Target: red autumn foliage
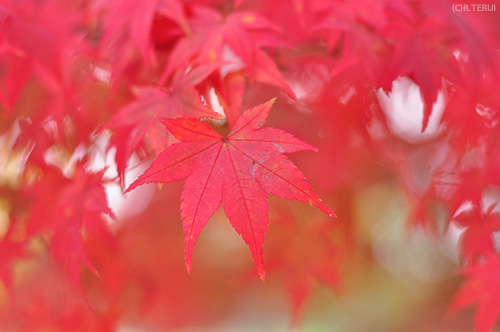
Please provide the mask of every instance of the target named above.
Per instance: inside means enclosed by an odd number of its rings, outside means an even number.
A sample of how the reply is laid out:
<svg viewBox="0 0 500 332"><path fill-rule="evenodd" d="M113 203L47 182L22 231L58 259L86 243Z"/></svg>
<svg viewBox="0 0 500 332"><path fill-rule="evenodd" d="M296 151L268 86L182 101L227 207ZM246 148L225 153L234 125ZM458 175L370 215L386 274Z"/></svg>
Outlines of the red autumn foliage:
<svg viewBox="0 0 500 332"><path fill-rule="evenodd" d="M244 112L237 121L228 135L224 138L204 122L194 119L161 120L171 133L182 142L171 146L161 153L149 168L128 188L126 192L146 183L166 183L187 178L182 195L181 210L185 235L186 268L190 271L193 247L204 226L221 203L232 225L251 249L260 278L265 280L265 272L262 255L262 247L268 224L268 205L266 193L289 199L307 202L333 217L333 211L325 205L308 184L303 174L289 161L281 153L315 149L288 134L274 128L259 129L266 120L273 102L271 101Z"/></svg>
<svg viewBox="0 0 500 332"><path fill-rule="evenodd" d="M387 197L379 186L388 186L405 198L390 209L406 216L408 235L423 230L428 238L445 246L456 232L454 270L448 274L461 274L462 286L446 301L451 310L436 326L470 317L461 308L476 304L475 330L481 332L491 331L500 315L500 301L498 297L500 212L497 207L500 184L500 62L500 4L495 1L413 0L390 1L342 0L0 0L0 293L0 329L26 331L40 330L107 331L123 328L165 329L188 328L232 328L231 320L248 319L237 315L245 304L258 313L259 304L277 302L273 292L283 287L290 300L288 320L300 327L323 284L343 301L382 269L399 276L376 241L393 219L382 216L383 204L372 204ZM385 330L410 330L410 325L392 325ZM449 276L451 285L461 278ZM254 274L250 254L258 271Z"/></svg>

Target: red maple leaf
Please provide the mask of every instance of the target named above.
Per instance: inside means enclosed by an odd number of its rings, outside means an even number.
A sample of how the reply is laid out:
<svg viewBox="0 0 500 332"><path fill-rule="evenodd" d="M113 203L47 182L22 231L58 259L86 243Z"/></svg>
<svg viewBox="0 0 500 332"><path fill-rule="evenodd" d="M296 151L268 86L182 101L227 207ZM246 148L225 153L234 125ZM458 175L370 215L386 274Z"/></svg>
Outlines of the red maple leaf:
<svg viewBox="0 0 500 332"><path fill-rule="evenodd" d="M96 173L88 173L82 165L78 165L72 179L67 178L56 168L46 167L43 179L27 190L27 201L34 200L27 223L27 230L28 236L34 236L46 231L53 231L50 241L52 258L65 270L77 288L81 291L80 278L80 268L83 262L94 274L100 275L88 259L83 246L84 239L83 235L84 231L91 236L101 237L112 243L113 239L103 219L103 214L115 219L114 214L108 205L107 198L102 181L104 171Z"/></svg>
<svg viewBox="0 0 500 332"><path fill-rule="evenodd" d="M500 257L495 254L490 254L482 261L466 267L462 272L467 277L467 282L461 287L451 305L449 311L452 313L474 303L475 302L477 307L475 315L474 327L476 332L487 332L491 330L500 313L500 303L498 299L500 295L500 289L498 281L500 278Z"/></svg>
<svg viewBox="0 0 500 332"><path fill-rule="evenodd" d="M272 32L277 33L280 29L256 13L250 11L246 11L233 13L225 17L215 10L208 7L200 6L192 6L193 16L190 22L197 37L193 37L182 40L176 48L171 57L170 62L166 70L170 72L178 66L179 62L184 62L186 58L194 55L204 63L216 62L222 56L223 46L227 45L241 60L247 67L250 73L254 68L254 52L258 47L263 46L274 45L275 39L272 39L273 43L269 43L269 38L272 38ZM263 30L267 33L262 34Z"/></svg>
<svg viewBox="0 0 500 332"><path fill-rule="evenodd" d="M68 279L50 265L42 263L33 267L33 272L25 277L20 281L14 297L9 301L9 305L0 307L0 318L2 329L7 329L11 328L17 331L81 331L110 332L115 330L120 311L116 306L110 306L104 309L100 310L98 314L94 311L89 309L85 302L80 299Z"/></svg>
<svg viewBox="0 0 500 332"><path fill-rule="evenodd" d="M188 67L190 58L194 64L226 63L231 62L235 64L240 62L245 71L248 79L276 86L281 89L291 98L295 98L294 93L282 75L272 58L260 48L265 47L274 47L287 45L275 35L281 30L270 22L256 13L251 11L235 12L225 17L211 8L200 6L192 6L194 16L191 22L195 34L180 40L170 55L168 63L162 76L161 82L179 67Z"/></svg>
<svg viewBox="0 0 500 332"><path fill-rule="evenodd" d="M179 181L186 178L181 199L181 213L185 235L185 248L186 268L190 271L193 246L206 223L221 203L230 222L251 249L260 278L264 281L265 275L262 247L268 224L268 204L266 193L292 200L306 202L331 216L335 213L315 194L302 173L282 153L317 149L276 128L259 128L265 123L274 99L244 112L226 137L220 135L207 124L196 119L162 119L163 124L180 142L169 147L161 153L149 168L128 188L127 192L142 184L154 182L158 183Z"/></svg>
<svg viewBox="0 0 500 332"><path fill-rule="evenodd" d="M178 71L174 77L170 89L160 89L156 87L143 86L134 88L137 99L127 104L119 110L103 128L114 128L116 132L112 139L112 144L116 146L117 150L115 158L120 179L123 181L127 163L135 149L140 145L144 136L156 122L156 116L165 116L175 117L187 115L194 117L205 117L222 118L204 104L198 92L194 87L206 78L218 66L214 64L197 67L185 74Z"/></svg>
<svg viewBox="0 0 500 332"><path fill-rule="evenodd" d="M177 0L147 0L139 2L132 0L106 0L95 3L94 9L98 11L102 11L106 13L106 18L104 24L104 34L101 41L102 52L110 51L113 56L112 63L119 77L120 72L134 56L134 51L138 52L146 65L156 65L157 60L151 36L155 14L173 21L187 34L190 30L184 12L183 6L181 2Z"/></svg>
<svg viewBox="0 0 500 332"><path fill-rule="evenodd" d="M346 251L348 239L348 223L333 223L325 219L318 221L303 221L308 218L301 215L299 210L287 208L273 204L275 215L271 218L273 227L266 241L266 259L268 263L268 270L280 273L283 277L283 283L287 289L288 294L292 302L292 313L293 325L298 325L302 321L306 304L314 293L316 287L321 283L339 293L343 292L343 287L340 277L342 265L342 259Z"/></svg>
<svg viewBox="0 0 500 332"><path fill-rule="evenodd" d="M500 230L500 218L498 214L493 211L496 205L495 203L494 205L490 206L486 212L480 211L479 207L474 206L469 210L464 211L453 217L453 220L462 226L466 227L460 238L461 249L461 253L464 258L466 263L471 262L495 253L493 238L493 234L499 230Z"/></svg>
<svg viewBox="0 0 500 332"><path fill-rule="evenodd" d="M87 52L87 48L82 41L83 34L78 32L84 26L83 15L69 6L65 2L51 1L2 1L0 9L0 104L4 109L4 115L9 115L18 102L19 95L33 82L39 83L41 88L51 96L50 102L41 114L50 114L55 120L62 121L63 114L66 110L65 106L69 101L76 103L72 78L73 61ZM54 20L55 15L60 19ZM39 100L37 105L41 105Z"/></svg>

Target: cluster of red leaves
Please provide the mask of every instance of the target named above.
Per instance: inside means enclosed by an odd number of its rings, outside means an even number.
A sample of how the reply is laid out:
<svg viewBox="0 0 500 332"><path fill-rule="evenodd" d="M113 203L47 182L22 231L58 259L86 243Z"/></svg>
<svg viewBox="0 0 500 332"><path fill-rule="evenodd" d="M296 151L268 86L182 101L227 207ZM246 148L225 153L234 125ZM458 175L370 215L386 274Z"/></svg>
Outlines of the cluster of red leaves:
<svg viewBox="0 0 500 332"><path fill-rule="evenodd" d="M412 224L435 230L440 228L435 206L445 207L445 228L452 222L463 228L460 249L466 282L452 308L456 309L477 301L477 332L489 331L499 314L498 285L498 256L492 235L500 229L500 216L491 201L500 188L499 75L500 20L496 11L455 12L453 1L235 0L0 0L0 131L5 158L0 177L0 207L9 216L0 227L0 277L14 303L1 313L9 327L30 330L43 320L48 327L76 330L110 330L119 322L141 312L157 323L177 327L190 320L203 321L203 296L195 300L191 286L178 277L177 254L160 237L176 242L175 229L161 228L161 235L141 223L117 221L108 203L104 185L117 182L126 193L145 183L164 183L185 180L181 194L169 185L163 215L183 225L186 267L190 271L194 245L204 226L221 204L230 223L250 249L260 278L265 279L265 266L284 273L295 312L298 316L317 281L339 288L339 270L353 234L332 224L351 223L351 198L359 188L389 174L396 173L412 205ZM421 130L426 139L410 141L395 130L380 102L380 95L390 93L399 78L408 78L419 87L423 108ZM17 261L36 261L40 282L52 289L53 268L75 288L89 309L84 314L73 301L60 312L49 293L28 291L36 287L30 278L13 278ZM336 209L339 219L323 220L311 210L299 219L288 207L269 203L267 194L307 203L332 217L334 213L311 188ZM106 168L95 172L95 159L113 151L118 176L106 176ZM149 168L126 189L126 175L136 162L155 159ZM172 255L171 260L161 267L147 259L159 253ZM199 317L179 317L182 306L199 309ZM442 116L433 111L440 94L445 101ZM82 274L89 270L102 278L95 281L86 274L84 291ZM269 225L281 235L264 240ZM282 154L305 150L320 152L302 152L291 161ZM432 116L440 116L438 129L429 128ZM269 263L263 262L263 242L269 249ZM180 217L174 212L180 198ZM107 223L118 224L111 233ZM104 152L101 141L109 136ZM270 127L262 127L269 117Z"/></svg>

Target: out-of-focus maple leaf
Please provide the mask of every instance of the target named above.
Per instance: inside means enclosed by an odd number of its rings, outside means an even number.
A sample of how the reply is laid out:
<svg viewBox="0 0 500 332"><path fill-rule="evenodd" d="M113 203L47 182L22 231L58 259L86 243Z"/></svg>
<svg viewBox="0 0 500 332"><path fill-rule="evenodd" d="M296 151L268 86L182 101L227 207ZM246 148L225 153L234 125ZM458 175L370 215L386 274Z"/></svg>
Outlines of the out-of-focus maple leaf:
<svg viewBox="0 0 500 332"><path fill-rule="evenodd" d="M284 46L274 35L281 30L269 21L254 12L248 11L236 12L224 18L219 12L207 7L193 6L193 17L190 22L196 35L180 40L172 52L163 76L167 76L179 67L186 67L187 62L191 60L196 64L203 63L204 64L241 61L249 79L277 86L294 99L295 95L282 76L274 62L260 47L273 46ZM228 58L227 54L234 54L233 57Z"/></svg>
<svg viewBox="0 0 500 332"><path fill-rule="evenodd" d="M172 145L159 155L150 167L128 188L127 192L142 184L154 182L158 183L178 181L187 177L182 194L181 212L185 234L186 267L190 271L193 247L205 224L221 203L230 222L251 249L260 278L265 279L265 272L262 255L262 246L268 223L268 204L266 193L288 199L306 202L331 216L335 215L333 211L315 194L302 173L281 153L316 149L277 128L260 128L266 120L273 100L244 112L226 138L220 135L207 124L195 119L162 119L165 126L181 143Z"/></svg>
<svg viewBox="0 0 500 332"><path fill-rule="evenodd" d="M462 84L446 85L444 92L447 101L443 115L442 122L454 130L457 134L452 136L452 146L455 151L460 152L478 144L487 143L484 139L486 136L488 144L484 146L487 150L496 149L496 143L498 140L497 128L500 118L500 96L497 92L498 79L500 76L498 61L496 64L497 71L492 74L473 66L474 62L472 61L475 57L464 52L464 58L472 58L469 62L464 64L466 69L463 75L471 80L464 80ZM495 151L488 151L486 154L490 160L484 163L495 169L498 162L492 162L497 154ZM479 74L480 78L476 78ZM495 170L494 173L499 174Z"/></svg>
<svg viewBox="0 0 500 332"><path fill-rule="evenodd" d="M114 74L117 78L121 78L121 72L125 67L134 57L134 52L138 52L146 65L156 65L156 57L151 36L155 15L157 14L167 18L178 24L186 34L190 31L184 12L183 5L179 0L147 0L138 2L134 0L96 0L94 8L98 11L103 11L106 15L105 23L103 28L104 34L101 40L102 51L105 52L113 54L112 64L114 68Z"/></svg>
<svg viewBox="0 0 500 332"><path fill-rule="evenodd" d="M189 20L197 37L184 40L180 46L171 56L170 62L167 71L171 72L179 63L187 60L185 54L183 60L180 58L183 56L182 51L187 48L189 51L188 55L196 55L196 58L203 63L210 63L220 61L222 56L223 46L226 45L236 54L247 67L249 72L253 72L254 68L254 57L253 53L258 46L267 45L265 35L253 35L257 31L278 32L279 28L256 13L254 12L236 12L224 18L219 12L208 7L200 6L193 6L193 17Z"/></svg>
<svg viewBox="0 0 500 332"><path fill-rule="evenodd" d="M15 147L22 148L27 148L31 150L27 159L28 163L35 166L42 167L46 164L44 155L47 150L57 141L49 134L45 128L38 123L33 123L24 119L19 121L19 126L23 129L15 142Z"/></svg>
<svg viewBox="0 0 500 332"><path fill-rule="evenodd" d="M466 262L471 262L491 254L495 253L493 238L493 233L500 230L500 216L491 211L496 207L493 204L486 213L479 212L479 207L475 206L470 210L464 211L452 219L461 225L466 227L460 238L462 255Z"/></svg>
<svg viewBox="0 0 500 332"><path fill-rule="evenodd" d="M182 226L178 221L178 201L182 187L179 182L160 191L154 196L145 213L122 220L122 227L117 228L114 237L118 243L117 247L110 246L109 242L99 238L88 239L85 243L86 251L90 259L99 271L101 278L85 278L84 283L90 291L89 297L92 301L91 294L98 294L100 298L109 299L110 305L118 308L125 313L137 313L136 323L138 328L147 326L148 329L177 330L189 325L197 324L205 329L210 329L233 309L238 296L238 277L242 271L231 271L214 267L209 260L200 260L196 266L196 274L187 276L182 253L184 242L182 235ZM172 213L164 213L165 208L170 209ZM159 264L158 253L161 253L161 264ZM225 272L224 276L219 275L221 271ZM210 301L210 307L205 306Z"/></svg>
<svg viewBox="0 0 500 332"><path fill-rule="evenodd" d="M384 1L378 1L376 2L364 0L356 1L327 1L322 0L311 2L311 6L310 11L318 13L323 13L325 17L319 22L315 22L315 25L309 30L314 31L323 28L331 30L326 41L329 49L333 49L340 40L341 34L346 33L355 35L358 26L363 25L376 30L380 30L386 25L387 21L385 9L388 4Z"/></svg>
<svg viewBox="0 0 500 332"><path fill-rule="evenodd" d="M281 272L290 297L291 297L293 309L292 313L295 324L299 324L302 318L304 307L318 283L323 283L337 291L342 291L340 276L341 261L347 244L346 223L332 223L328 220L312 221L305 223L301 220L306 218L298 218L297 211L291 211L275 204L276 213L272 219L272 230L266 240L266 259L268 263L270 273L275 272ZM340 237L339 241L335 241L334 237Z"/></svg>
<svg viewBox="0 0 500 332"><path fill-rule="evenodd" d="M86 44L82 42L83 36L84 16L67 2L55 1L14 1L8 0L2 2L0 9L0 102L5 108L5 113L9 114L18 100L19 95L29 82L34 81L42 85L42 89L49 93L52 98L44 111L49 112L55 120L62 120L66 105L68 101L75 102L72 79L73 63L78 53L84 53ZM42 105L47 101L43 100ZM58 19L54 20L55 15Z"/></svg>
<svg viewBox="0 0 500 332"><path fill-rule="evenodd" d="M482 261L475 263L464 268L462 272L467 279L466 283L460 288L449 309L451 313L461 309L474 303L476 304L476 310L474 322L475 332L487 332L492 329L500 313L500 303L497 298L500 298L500 289L498 281L500 278L500 257L496 254L490 254Z"/></svg>
<svg viewBox="0 0 500 332"><path fill-rule="evenodd" d="M69 279L65 275L61 274L51 265L41 262L31 270L32 274L22 277L15 295L7 305L0 306L0 325L2 329L22 332L41 331L69 331L82 332L86 331L107 332L115 331L119 312L116 308L110 307L101 310L98 314L90 309L79 297Z"/></svg>
<svg viewBox="0 0 500 332"><path fill-rule="evenodd" d="M368 84L371 86L386 88L390 85L393 79L388 73L390 54L390 50L387 43L383 37L376 33L363 27L356 27L351 30L346 38L344 52L343 56L330 73L340 81L344 80L338 73L343 73L359 90L359 86Z"/></svg>
<svg viewBox="0 0 500 332"><path fill-rule="evenodd" d="M27 191L27 196L34 201L27 223L27 231L29 236L33 236L45 231L53 230L50 242L52 255L55 261L62 265L76 286L80 288L80 268L83 261L97 276L97 271L92 265L84 252L82 235L84 228L90 235L103 237L112 242L112 237L102 217L104 215L114 218L114 214L108 205L106 194L102 182L103 171L94 174L86 172L82 165L78 165L72 179L65 178L58 169L47 167L44 171L44 178Z"/></svg>
<svg viewBox="0 0 500 332"><path fill-rule="evenodd" d="M383 31L389 23L387 12L391 9L401 15L407 10L402 3L398 5L384 1L375 2L362 0L358 1L319 1L315 2L311 10L320 13L325 13L325 17L310 28L311 33L320 33L327 30L326 39L327 47L331 50L339 49L342 53L342 57L332 70L332 76L336 77L339 73L347 70L349 80L354 81L355 85L368 81L377 88L390 88L393 78L388 72L391 56L391 48ZM340 82L344 78L337 77Z"/></svg>
<svg viewBox="0 0 500 332"><path fill-rule="evenodd" d="M453 81L458 81L458 63L451 51L456 44L458 39L458 35L439 19L429 19L421 23L416 27L409 25L399 25L396 38L399 39L394 52L394 58L392 64L394 73L394 77L406 75L410 77L419 85L424 106L424 115L422 125L422 132L426 129L435 101L442 86L443 77Z"/></svg>

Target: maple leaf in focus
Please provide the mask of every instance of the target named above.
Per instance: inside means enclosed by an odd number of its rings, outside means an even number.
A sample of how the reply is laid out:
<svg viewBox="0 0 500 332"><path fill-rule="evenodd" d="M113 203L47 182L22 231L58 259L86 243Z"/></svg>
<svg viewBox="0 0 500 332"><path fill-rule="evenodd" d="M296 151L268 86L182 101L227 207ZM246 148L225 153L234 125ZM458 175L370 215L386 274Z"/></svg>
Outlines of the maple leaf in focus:
<svg viewBox="0 0 500 332"><path fill-rule="evenodd" d="M155 87L138 87L134 88L137 99L125 105L115 115L104 127L117 130L110 143L117 148L115 157L118 172L123 185L126 166L132 154L142 141L144 136L155 124L157 116L168 117L182 117L180 116L223 118L203 103L199 94L194 87L206 78L218 65L214 64L197 67L185 74L181 71L177 71L173 78L172 86L168 89L162 89Z"/></svg>
<svg viewBox="0 0 500 332"><path fill-rule="evenodd" d="M335 215L333 211L315 194L302 173L282 153L317 149L276 128L259 128L265 123L274 99L244 112L226 137L220 135L207 124L196 119L162 119L163 124L180 142L169 147L157 157L150 167L126 190L128 192L145 183L166 183L186 179L181 197L181 213L185 235L185 249L186 267L190 272L193 247L204 226L221 203L228 218L233 227L242 237L251 250L260 277L263 281L265 277L262 247L268 224L268 202L266 193L292 200L306 202L331 216Z"/></svg>
<svg viewBox="0 0 500 332"><path fill-rule="evenodd" d="M498 300L500 297L500 289L498 281L500 278L500 257L496 254L490 254L483 261L475 263L464 268L462 272L467 278L466 283L460 288L449 309L449 313L453 313L475 302L477 307L474 320L474 327L476 332L487 332L491 330L500 313L500 303Z"/></svg>

